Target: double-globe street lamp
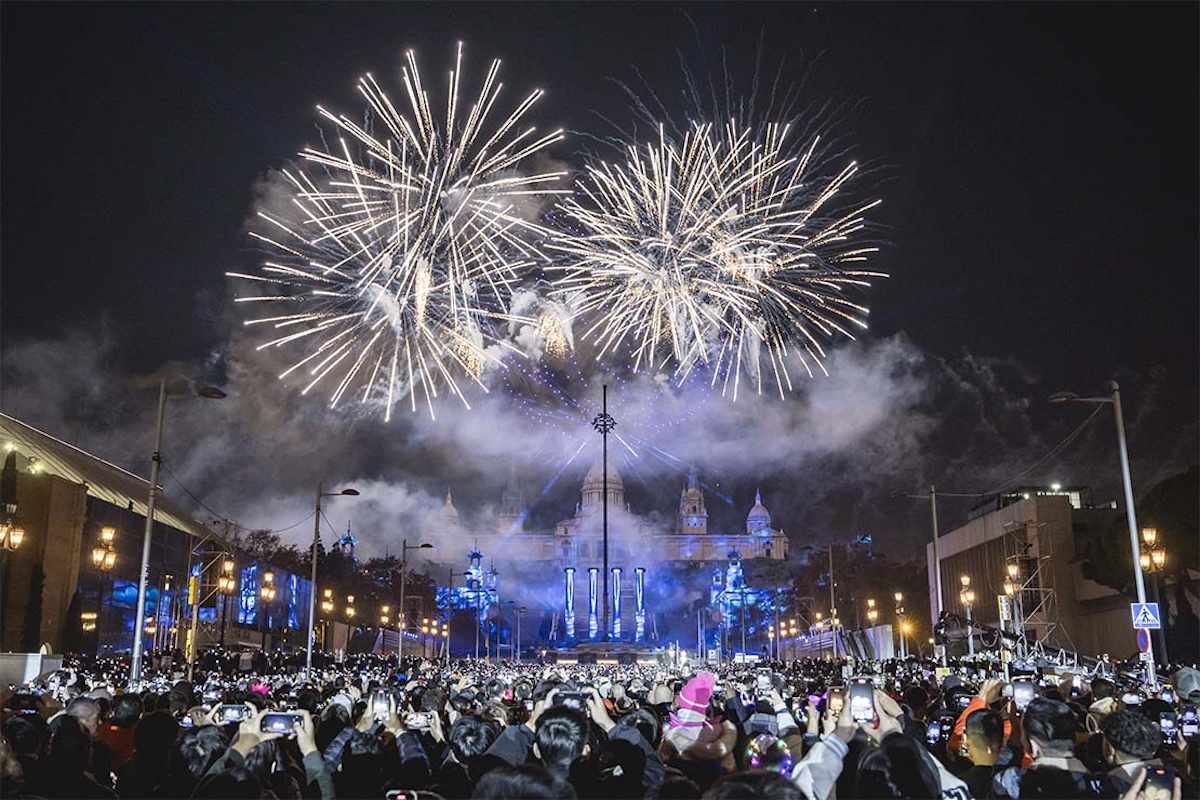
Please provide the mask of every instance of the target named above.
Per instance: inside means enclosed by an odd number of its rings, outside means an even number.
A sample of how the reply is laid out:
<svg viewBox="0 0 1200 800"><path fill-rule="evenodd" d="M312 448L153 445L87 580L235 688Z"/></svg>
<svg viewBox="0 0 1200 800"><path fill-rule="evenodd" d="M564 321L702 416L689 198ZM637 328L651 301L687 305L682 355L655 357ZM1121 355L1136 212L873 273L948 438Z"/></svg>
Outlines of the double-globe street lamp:
<svg viewBox="0 0 1200 800"><path fill-rule="evenodd" d="M976 598L975 592L970 588L971 580L969 575L964 574L960 576L961 589L959 597L961 604L965 610L967 631L968 649L968 654L973 657L975 653L973 637L973 628L972 611Z"/></svg>
<svg viewBox="0 0 1200 800"><path fill-rule="evenodd" d="M310 555L311 563L311 578L309 590L309 599L306 652L305 680L310 679L312 672L312 660L315 632L316 593L318 588L317 581L318 549L320 540L321 506L322 499L326 497L343 496L358 496L359 492L351 487L335 492L324 492L321 483L317 486L314 516L314 529Z"/></svg>
<svg viewBox="0 0 1200 800"><path fill-rule="evenodd" d="M407 554L408 550L425 549L433 549L433 544L425 542L409 546L405 538L402 543L401 573L400 604L398 613L399 629L399 640L397 652L397 662L401 661L403 657L404 636L407 629L408 620L405 602L407 571Z"/></svg>
<svg viewBox="0 0 1200 800"><path fill-rule="evenodd" d="M160 379L154 450L151 456L151 472L143 541L135 616L134 637L129 676L129 687L136 689L140 688L143 656L143 620L145 619L152 537L157 500L159 475L162 459L161 455L166 402L168 398L167 378ZM214 387L203 387L193 391L194 396L206 399L222 399L226 397L226 393Z"/></svg>
<svg viewBox="0 0 1200 800"><path fill-rule="evenodd" d="M1144 526L1141 530L1141 539L1145 548L1139 558L1139 565L1142 572L1151 574L1154 597L1160 608L1160 625L1157 631L1158 644L1161 652L1160 656L1165 664L1170 664L1165 637L1165 626L1167 614L1167 603L1163 603L1159 581L1158 574L1166 568L1167 554L1165 547L1158 547L1158 532L1156 528Z"/></svg>
<svg viewBox="0 0 1200 800"><path fill-rule="evenodd" d="M1109 404L1113 406L1117 432L1128 527L1134 572L1136 594L1138 603L1143 605L1147 602L1144 582L1140 562L1140 546L1123 418L1119 387L1117 381L1109 381L1110 393L1106 396L1083 397L1071 392L1059 392L1051 395L1048 402L1055 403L1076 402L1090 404ZM1153 650L1149 647L1146 663L1146 677L1149 685L1155 685L1157 681Z"/></svg>

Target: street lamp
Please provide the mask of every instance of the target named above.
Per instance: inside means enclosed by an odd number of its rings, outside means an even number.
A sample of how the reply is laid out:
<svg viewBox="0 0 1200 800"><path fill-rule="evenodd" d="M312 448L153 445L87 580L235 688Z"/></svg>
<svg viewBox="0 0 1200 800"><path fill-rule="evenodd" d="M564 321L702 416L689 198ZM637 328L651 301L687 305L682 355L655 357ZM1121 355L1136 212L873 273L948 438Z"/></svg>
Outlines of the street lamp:
<svg viewBox="0 0 1200 800"><path fill-rule="evenodd" d="M1153 585L1153 591L1155 599L1160 605L1161 622L1165 623L1158 628L1157 635L1161 652L1161 657L1166 664L1170 663L1168 655L1164 629L1166 620L1167 604L1162 602L1158 574L1165 569L1167 558L1166 548L1156 547L1158 540L1157 528L1150 527L1142 527L1141 532L1142 541L1149 552L1143 551L1139 558L1139 565L1142 571L1150 574Z"/></svg>
<svg viewBox="0 0 1200 800"><path fill-rule="evenodd" d="M268 571L263 573L262 578L262 585L260 589L260 596L263 600L261 612L261 618L263 634L263 640L262 645L265 652L267 645L267 636L269 624L269 609L276 596L276 589L274 585L274 576L272 572Z"/></svg>
<svg viewBox="0 0 1200 800"><path fill-rule="evenodd" d="M152 537L158 492L158 481L162 458L161 454L167 394L167 378L160 379L154 450L151 455L151 471L140 568L135 620L145 619ZM129 686L136 689L141 680L143 653L143 626L135 623L129 678ZM221 399L227 397L224 392L214 387L202 387L194 392L194 396L206 399Z"/></svg>
<svg viewBox="0 0 1200 800"><path fill-rule="evenodd" d="M323 487L319 482L316 495L314 518L314 530L310 556L311 566L307 635L305 679L311 678L315 620L315 603L317 588L317 572L318 550L320 537L321 507L321 500L326 497L343 496L358 496L359 492L351 487L335 492L323 493Z"/></svg>
<svg viewBox="0 0 1200 800"><path fill-rule="evenodd" d="M386 627L390 621L390 605L386 605L381 606L380 621L382 627Z"/></svg>
<svg viewBox="0 0 1200 800"><path fill-rule="evenodd" d="M1140 546L1126 441L1119 387L1117 381L1109 381L1110 392L1108 396L1083 397L1071 392L1059 392L1049 397L1049 402L1054 403L1077 402L1091 404L1109 404L1113 406L1117 432L1128 527L1134 569L1135 585L1138 603L1146 604L1146 593L1140 563ZM1154 686L1157 682L1152 648L1149 648L1146 664L1147 683Z"/></svg>
<svg viewBox="0 0 1200 800"><path fill-rule="evenodd" d="M84 625L84 630L97 630L96 649L97 654L99 650L101 631L99 625L103 608L104 575L111 573L115 566L117 554L113 546L116 534L116 527L106 526L101 529L99 537L101 545L93 548L91 555L92 562L97 571L97 579L98 583L97 592L97 611L91 615L91 626Z"/></svg>
<svg viewBox="0 0 1200 800"><path fill-rule="evenodd" d="M354 605L355 601L355 595L348 595L347 600L346 615L348 619L352 621L356 614L356 610Z"/></svg>
<svg viewBox="0 0 1200 800"><path fill-rule="evenodd" d="M967 626L968 650L969 656L974 656L973 628L972 623L972 609L976 598L975 593L970 587L971 579L969 575L965 574L959 577L962 588L960 592L960 602L965 609Z"/></svg>
<svg viewBox="0 0 1200 800"><path fill-rule="evenodd" d="M322 650L327 649L327 628L329 620L335 610L335 606L333 600L333 591L330 587L323 590L323 598L321 604L321 608L323 616L322 633Z"/></svg>
<svg viewBox="0 0 1200 800"><path fill-rule="evenodd" d="M25 537L25 529L16 523L5 522L0 525L0 548L7 551L15 551L22 545Z"/></svg>
<svg viewBox="0 0 1200 800"><path fill-rule="evenodd" d="M896 591L893 597L895 604L895 613L898 621L900 649L900 657L902 660L907 658L907 649L906 640L904 635L905 627L905 610L903 604L904 596L902 592Z"/></svg>
<svg viewBox="0 0 1200 800"><path fill-rule="evenodd" d="M397 656L398 663L403 659L404 634L407 627L407 616L405 606L406 583L407 573L407 551L418 549L432 549L433 545L426 542L410 546L404 538L402 545L401 578L400 605L398 615L400 632Z"/></svg>
<svg viewBox="0 0 1200 800"><path fill-rule="evenodd" d="M228 596L234 593L237 581L233 576L233 571L236 563L231 559L225 559L222 564L222 573L218 580L218 591L221 596L221 615L220 646L223 650L226 645L226 633L228 609Z"/></svg>
<svg viewBox="0 0 1200 800"><path fill-rule="evenodd" d="M602 640L607 641L609 637L609 597L608 578L610 574L609 565L608 528L608 493L607 446L608 434L617 427L616 421L607 411L607 383L602 386L602 411L592 419L593 429L602 435L602 537L603 581Z"/></svg>

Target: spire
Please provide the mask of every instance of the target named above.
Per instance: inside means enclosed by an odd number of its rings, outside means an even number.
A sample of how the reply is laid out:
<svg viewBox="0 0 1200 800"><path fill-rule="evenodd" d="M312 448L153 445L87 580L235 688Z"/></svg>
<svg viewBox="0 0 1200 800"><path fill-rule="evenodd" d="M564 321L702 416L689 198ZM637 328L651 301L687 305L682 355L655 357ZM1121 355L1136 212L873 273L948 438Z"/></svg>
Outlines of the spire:
<svg viewBox="0 0 1200 800"><path fill-rule="evenodd" d="M704 495L699 482L698 473L693 466L689 471L685 488L681 493L677 523L677 533L684 534L707 534L707 516Z"/></svg>
<svg viewBox="0 0 1200 800"><path fill-rule="evenodd" d="M456 522L459 516L457 510L453 504L451 492L448 488L447 490L441 514L445 520Z"/></svg>

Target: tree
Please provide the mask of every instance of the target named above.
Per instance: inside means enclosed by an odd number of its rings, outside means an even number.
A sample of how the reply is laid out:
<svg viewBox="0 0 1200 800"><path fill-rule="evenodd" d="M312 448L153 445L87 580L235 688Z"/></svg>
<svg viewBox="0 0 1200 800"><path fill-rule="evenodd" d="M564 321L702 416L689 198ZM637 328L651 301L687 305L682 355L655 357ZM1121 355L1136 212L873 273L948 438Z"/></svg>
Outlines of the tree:
<svg viewBox="0 0 1200 800"><path fill-rule="evenodd" d="M248 554L257 559L270 561L279 550L281 546L281 541L279 535L271 530L260 529L250 531L243 543L243 547Z"/></svg>

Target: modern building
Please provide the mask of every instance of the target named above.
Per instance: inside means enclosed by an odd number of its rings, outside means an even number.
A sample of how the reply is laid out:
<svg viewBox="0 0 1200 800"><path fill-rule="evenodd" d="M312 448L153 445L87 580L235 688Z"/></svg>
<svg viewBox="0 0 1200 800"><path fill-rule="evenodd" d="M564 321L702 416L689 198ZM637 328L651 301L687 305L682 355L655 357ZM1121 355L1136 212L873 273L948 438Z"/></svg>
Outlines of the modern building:
<svg viewBox="0 0 1200 800"><path fill-rule="evenodd" d="M966 523L939 538L940 572L936 567L932 542L927 548L930 602L936 624L937 592L935 577L940 573L943 609L961 620L967 617L964 587L974 592L971 614L977 637L982 626L1011 631L1021 628L1029 639L1089 656L1104 653L1123 658L1137 650L1130 615L1130 598L1086 578L1081 574L1081 556L1086 538L1125 520L1124 512L1114 506L1087 508L1088 490L1054 487L1025 487L994 497L968 514ZM954 620L947 626L956 652L965 650L966 625Z"/></svg>
<svg viewBox="0 0 1200 800"><path fill-rule="evenodd" d="M149 481L9 416L0 414L0 445L4 454L5 519L25 531L20 547L5 551L0 596L0 652L52 651L125 652L132 648ZM186 647L194 616L199 646L214 644L225 634L228 643L259 647L266 641L303 641L310 580L262 565L230 543L217 531L196 521L183 509L160 491L151 541L144 639L147 649L166 650ZM275 589L274 600L266 605L261 598L262 577L270 571Z"/></svg>

